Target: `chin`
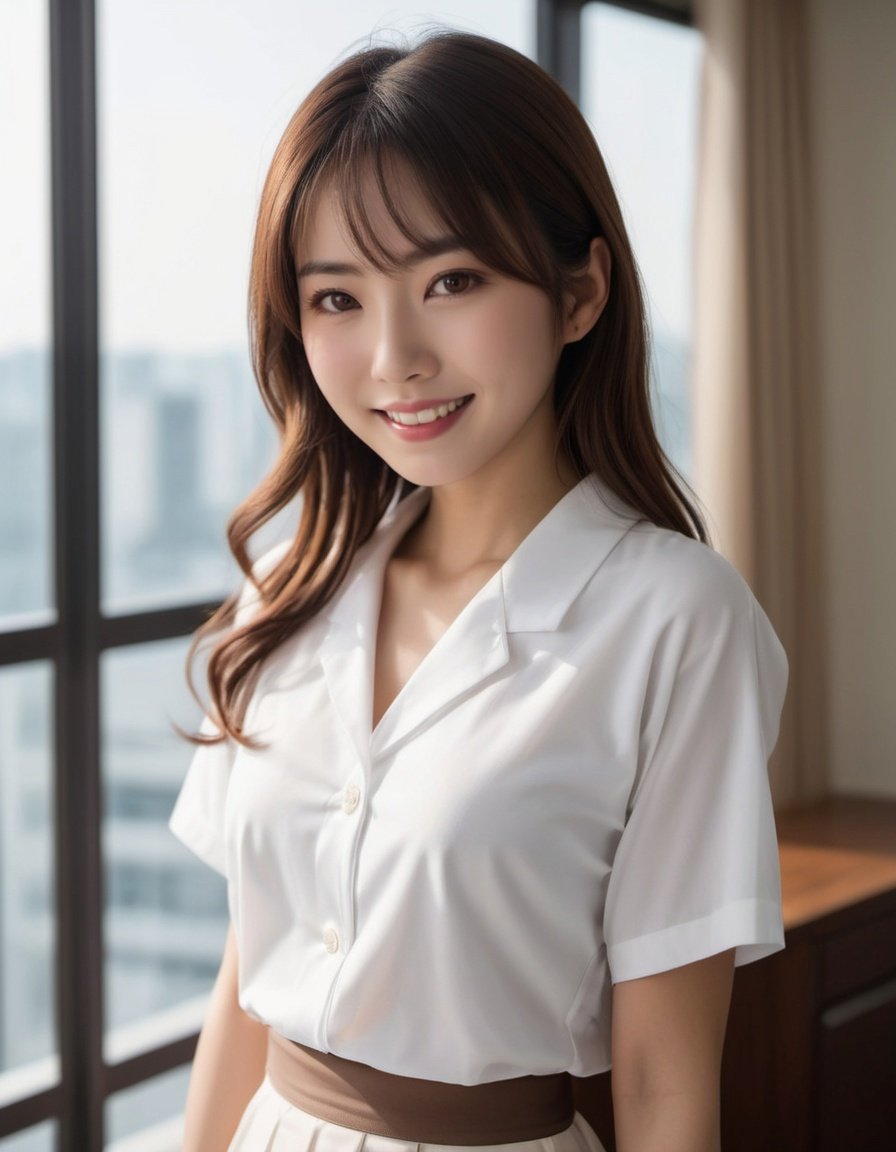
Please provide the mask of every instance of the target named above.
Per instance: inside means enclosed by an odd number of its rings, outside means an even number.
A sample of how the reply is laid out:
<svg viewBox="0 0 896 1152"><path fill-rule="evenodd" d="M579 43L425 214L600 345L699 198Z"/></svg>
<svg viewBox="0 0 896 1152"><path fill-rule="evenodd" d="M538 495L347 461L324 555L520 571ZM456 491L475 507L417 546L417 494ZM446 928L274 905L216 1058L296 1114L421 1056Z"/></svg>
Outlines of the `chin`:
<svg viewBox="0 0 896 1152"><path fill-rule="evenodd" d="M382 457L397 474L410 483L419 486L430 488L444 487L464 480L477 470L471 466L461 467L459 462L447 459L410 461L406 457L396 458L393 453L392 458Z"/></svg>
<svg viewBox="0 0 896 1152"><path fill-rule="evenodd" d="M442 468L435 468L423 466L416 467L398 467L394 464L390 464L394 471L409 483L419 486L430 488L435 488L447 486L464 478L455 471Z"/></svg>

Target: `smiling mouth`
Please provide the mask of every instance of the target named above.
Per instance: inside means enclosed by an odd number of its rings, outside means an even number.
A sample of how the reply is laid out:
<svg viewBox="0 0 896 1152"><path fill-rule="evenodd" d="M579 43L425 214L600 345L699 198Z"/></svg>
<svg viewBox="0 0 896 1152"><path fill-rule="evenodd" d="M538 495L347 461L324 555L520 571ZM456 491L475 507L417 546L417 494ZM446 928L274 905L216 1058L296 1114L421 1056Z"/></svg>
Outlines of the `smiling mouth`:
<svg viewBox="0 0 896 1152"><path fill-rule="evenodd" d="M403 411L383 410L385 415L393 422L405 426L412 426L420 424L429 424L447 416L464 406L473 398L472 394L429 408L424 408L417 411Z"/></svg>

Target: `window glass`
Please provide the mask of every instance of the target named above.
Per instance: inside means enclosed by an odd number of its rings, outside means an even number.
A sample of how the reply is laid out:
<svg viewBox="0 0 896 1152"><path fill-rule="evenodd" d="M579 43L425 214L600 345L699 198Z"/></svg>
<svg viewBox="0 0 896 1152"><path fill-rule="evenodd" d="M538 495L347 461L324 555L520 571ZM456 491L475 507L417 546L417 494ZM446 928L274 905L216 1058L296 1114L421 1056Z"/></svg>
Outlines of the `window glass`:
<svg viewBox="0 0 896 1152"><path fill-rule="evenodd" d="M47 663L38 662L0 668L0 1087L3 1097L24 1096L57 1080L54 996L55 931L52 838L52 669Z"/></svg>
<svg viewBox="0 0 896 1152"><path fill-rule="evenodd" d="M204 1002L220 964L227 924L226 888L223 878L197 860L168 830L167 823L193 749L169 727L169 718L192 731L198 722L185 686L184 672L187 638L106 651L101 666L104 816L103 829L105 908L104 912L106 1056L113 1061L187 1033L201 1023Z"/></svg>
<svg viewBox="0 0 896 1152"><path fill-rule="evenodd" d="M54 1152L57 1146L56 1139L57 1126L55 1122L47 1121L27 1129L17 1134L0 1139L0 1152Z"/></svg>
<svg viewBox="0 0 896 1152"><path fill-rule="evenodd" d="M696 177L699 87L702 39L697 30L602 3L589 3L582 12L582 108L597 137L616 188L647 290L653 342L652 378L658 429L666 452L688 479L692 471L692 446L690 392L693 291L693 214Z"/></svg>
<svg viewBox="0 0 896 1152"><path fill-rule="evenodd" d="M175 600L213 598L229 590L238 574L225 546L224 525L229 512L254 487L273 461L276 439L248 367L246 293L254 216L264 174L278 139L297 103L346 49L376 30L412 30L432 21L462 26L504 39L524 51L534 52L534 0L507 0L483 6L478 0L452 0L423 11L415 4L382 5L354 0L328 8L326 21L310 17L307 7L283 0L223 4L216 0L100 0L98 7L98 111L102 440L103 608L111 613ZM294 509L259 535L259 549L288 528Z"/></svg>
<svg viewBox="0 0 896 1152"><path fill-rule="evenodd" d="M116 1094L107 1100L105 1110L106 1152L181 1152L183 1127L182 1115L188 1086L190 1067L176 1069Z"/></svg>
<svg viewBox="0 0 896 1152"><path fill-rule="evenodd" d="M0 628L14 624L10 617L48 614L52 605L50 522L51 466L50 443L50 337L51 321L49 180L48 37L46 5L32 0L7 0L0 8L0 151L4 172L0 218L0 542Z"/></svg>

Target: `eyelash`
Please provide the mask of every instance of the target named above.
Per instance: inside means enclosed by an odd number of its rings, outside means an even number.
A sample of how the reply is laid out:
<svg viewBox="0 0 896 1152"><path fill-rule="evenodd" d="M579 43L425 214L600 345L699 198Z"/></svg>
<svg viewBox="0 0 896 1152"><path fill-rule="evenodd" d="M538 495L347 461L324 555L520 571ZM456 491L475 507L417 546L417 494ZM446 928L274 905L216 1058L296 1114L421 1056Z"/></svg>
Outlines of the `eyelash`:
<svg viewBox="0 0 896 1152"><path fill-rule="evenodd" d="M337 315L351 311L351 308L341 309L328 309L321 306L325 298L341 296L353 300L350 294L336 289L320 289L312 294L307 300L308 308L331 315ZM484 277L471 271L458 269L439 275L433 282L429 289L444 280L455 277L462 277L468 279L468 285L460 291L441 294L450 297L463 296L480 284L484 283Z"/></svg>

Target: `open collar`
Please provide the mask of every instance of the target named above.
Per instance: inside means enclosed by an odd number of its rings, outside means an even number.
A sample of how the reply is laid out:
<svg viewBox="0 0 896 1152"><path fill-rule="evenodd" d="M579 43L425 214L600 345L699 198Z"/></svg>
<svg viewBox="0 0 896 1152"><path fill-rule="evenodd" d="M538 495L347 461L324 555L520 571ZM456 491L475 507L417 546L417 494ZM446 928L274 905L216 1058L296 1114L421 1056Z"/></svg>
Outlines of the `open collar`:
<svg viewBox="0 0 896 1152"><path fill-rule="evenodd" d="M532 530L508 559L501 570L508 632L556 631L573 602L618 542L641 517L637 511L625 504L592 473L583 479L560 500Z"/></svg>
<svg viewBox="0 0 896 1152"><path fill-rule="evenodd" d="M373 731L371 731L376 636L385 568L396 546L429 502L429 489L419 489L390 505L377 528L358 553L351 575L324 611L330 625L319 651L333 705L365 764L438 718L509 661L508 634L557 630L572 603L622 537L641 518L592 474L576 484L535 526L495 575L477 592L422 661Z"/></svg>
<svg viewBox="0 0 896 1152"><path fill-rule="evenodd" d="M592 473L567 492L532 529L499 570L508 632L556 631L570 605L625 533L644 516L623 501ZM429 503L430 489L418 488L402 500L393 499L371 537L361 546L347 581L322 612L327 618L350 629L369 614L370 598L374 598L378 616L383 574L394 549Z"/></svg>

